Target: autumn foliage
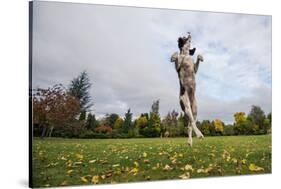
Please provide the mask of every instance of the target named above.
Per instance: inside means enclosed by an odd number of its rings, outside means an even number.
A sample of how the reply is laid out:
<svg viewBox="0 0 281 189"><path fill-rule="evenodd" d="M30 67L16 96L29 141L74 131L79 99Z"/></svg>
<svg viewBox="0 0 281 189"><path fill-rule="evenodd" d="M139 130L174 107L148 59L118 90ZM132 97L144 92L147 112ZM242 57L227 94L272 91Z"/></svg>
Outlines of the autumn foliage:
<svg viewBox="0 0 281 189"><path fill-rule="evenodd" d="M111 133L112 132L112 128L110 126L104 125L102 125L98 127L95 129L96 132L101 133Z"/></svg>
<svg viewBox="0 0 281 189"><path fill-rule="evenodd" d="M33 124L36 124L40 126L47 127L47 126L58 127L65 124L67 122L71 121L74 117L78 115L80 108L79 102L76 98L72 96L64 89L62 85L55 85L52 87L47 89L43 89L39 88L34 90L32 95L33 109Z"/></svg>

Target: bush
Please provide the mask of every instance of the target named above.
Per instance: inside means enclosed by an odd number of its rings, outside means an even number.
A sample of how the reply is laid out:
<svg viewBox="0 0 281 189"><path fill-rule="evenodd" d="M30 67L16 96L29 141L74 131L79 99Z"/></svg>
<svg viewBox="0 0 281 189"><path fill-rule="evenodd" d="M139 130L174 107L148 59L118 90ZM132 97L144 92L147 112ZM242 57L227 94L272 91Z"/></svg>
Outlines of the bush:
<svg viewBox="0 0 281 189"><path fill-rule="evenodd" d="M161 130L162 129L158 128L147 127L145 128L144 129L140 131L140 134L146 137L158 137L160 136L160 132Z"/></svg>
<svg viewBox="0 0 281 189"><path fill-rule="evenodd" d="M78 138L90 139L95 137L95 133L91 130L86 130L78 136L80 137Z"/></svg>
<svg viewBox="0 0 281 189"><path fill-rule="evenodd" d="M223 135L227 136L231 136L235 134L234 131L234 126L232 125L226 125L224 128L224 134Z"/></svg>
<svg viewBox="0 0 281 189"><path fill-rule="evenodd" d="M104 125L102 125L94 129L97 133L105 133L103 134L107 133L111 133L112 132L112 128L110 126Z"/></svg>

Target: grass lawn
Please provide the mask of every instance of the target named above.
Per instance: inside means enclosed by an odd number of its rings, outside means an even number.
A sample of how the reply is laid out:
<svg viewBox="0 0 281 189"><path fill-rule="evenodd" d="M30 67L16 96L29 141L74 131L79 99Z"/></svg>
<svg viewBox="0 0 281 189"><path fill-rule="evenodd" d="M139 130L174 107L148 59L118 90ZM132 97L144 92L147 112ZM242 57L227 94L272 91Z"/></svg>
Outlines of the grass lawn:
<svg viewBox="0 0 281 189"><path fill-rule="evenodd" d="M194 139L192 148L187 146L187 138L163 138L127 139L64 139L58 138L42 139L34 139L33 150L33 187L72 185L114 183L152 180L175 179L183 179L201 177L253 174L271 173L271 135L262 135L260 136L240 136L206 137L204 140Z"/></svg>

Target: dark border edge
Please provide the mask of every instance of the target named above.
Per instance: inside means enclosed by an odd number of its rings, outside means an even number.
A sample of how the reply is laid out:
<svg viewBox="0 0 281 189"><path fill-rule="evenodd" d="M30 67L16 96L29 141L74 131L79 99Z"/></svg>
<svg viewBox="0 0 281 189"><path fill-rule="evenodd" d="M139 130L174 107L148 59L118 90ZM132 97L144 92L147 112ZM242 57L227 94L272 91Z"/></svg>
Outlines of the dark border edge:
<svg viewBox="0 0 281 189"><path fill-rule="evenodd" d="M28 112L29 116L29 128L28 130L29 134L28 138L29 142L29 158L28 156L29 162L29 175L28 186L31 188L33 188L33 172L32 153L33 136L32 121L32 47L33 29L33 2L31 1L28 2L29 12L29 69L28 67L29 75L29 108Z"/></svg>

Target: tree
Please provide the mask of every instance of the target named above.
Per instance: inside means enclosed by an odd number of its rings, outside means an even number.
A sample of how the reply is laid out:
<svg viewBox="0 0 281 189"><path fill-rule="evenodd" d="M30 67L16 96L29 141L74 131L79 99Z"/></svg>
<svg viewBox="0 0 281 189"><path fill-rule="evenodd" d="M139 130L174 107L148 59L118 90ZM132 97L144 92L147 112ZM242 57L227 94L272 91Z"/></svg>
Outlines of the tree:
<svg viewBox="0 0 281 189"><path fill-rule="evenodd" d="M71 122L78 114L80 110L79 100L70 94L64 89L62 85L55 85L51 88L45 89L35 89L32 97L33 107L33 123L38 125L42 128L42 132L41 137L46 136L48 128L50 137L54 128L67 129L62 126L67 127L67 123Z"/></svg>
<svg viewBox="0 0 281 189"><path fill-rule="evenodd" d="M110 114L107 114L105 120L105 124L106 124L113 128L114 126L114 124L119 117L119 115L114 113Z"/></svg>
<svg viewBox="0 0 281 189"><path fill-rule="evenodd" d="M120 130L122 127L124 123L124 120L120 117L118 117L115 122L113 126L113 129L118 130Z"/></svg>
<svg viewBox="0 0 281 189"><path fill-rule="evenodd" d="M168 112L167 116L163 119L162 124L162 133L168 133L170 137L174 137L179 135L178 121L177 118L178 114L174 109L172 112Z"/></svg>
<svg viewBox="0 0 281 189"><path fill-rule="evenodd" d="M144 136L145 136L145 130L148 126L148 115L146 112L145 114L141 114L139 118L137 120L136 118L135 124L135 128L138 129L139 133L140 134Z"/></svg>
<svg viewBox="0 0 281 189"><path fill-rule="evenodd" d="M230 124L229 124L225 126L224 129L224 134L225 136L229 136L234 135L234 129L233 131L234 126Z"/></svg>
<svg viewBox="0 0 281 189"><path fill-rule="evenodd" d="M150 114L149 118L148 127L144 129L145 136L150 137L155 137L160 135L161 129L161 119L159 113L159 100L155 100L152 105Z"/></svg>
<svg viewBox="0 0 281 189"><path fill-rule="evenodd" d="M269 128L269 124L268 122L270 121L266 121L266 124L264 121L266 117L264 111L258 106L253 105L249 114L248 115L248 116L251 120L253 124L255 124L259 126L260 134L266 134L267 132L268 126Z"/></svg>
<svg viewBox="0 0 281 189"><path fill-rule="evenodd" d="M154 114L159 114L159 99L155 101L154 101L151 108L151 112L156 113Z"/></svg>
<svg viewBox="0 0 281 189"><path fill-rule="evenodd" d="M238 124L243 122L246 121L246 117L244 112L237 112L234 114L235 122L236 123Z"/></svg>
<svg viewBox="0 0 281 189"><path fill-rule="evenodd" d="M220 134L221 136L223 134L224 128L224 124L221 120L217 119L215 119L214 121L213 119L212 125L214 126L215 130L215 132Z"/></svg>
<svg viewBox="0 0 281 189"><path fill-rule="evenodd" d="M269 127L268 132L271 133L272 121L272 113L270 112L267 116L268 121L269 119Z"/></svg>
<svg viewBox="0 0 281 189"><path fill-rule="evenodd" d="M128 133L129 132L129 128L130 130L132 126L132 112L131 114L130 109L128 109L128 110L125 114L124 122L123 127L122 129L124 133Z"/></svg>
<svg viewBox="0 0 281 189"><path fill-rule="evenodd" d="M70 85L69 88L69 92L70 94L78 99L79 99L81 111L81 114L84 110L85 112L89 111L93 104L91 98L89 90L90 90L92 83L91 85L89 77L86 71L84 71L80 73L80 75L72 80Z"/></svg>
<svg viewBox="0 0 281 189"><path fill-rule="evenodd" d="M86 117L86 111L83 110L80 114L79 119L81 121L85 121Z"/></svg>
<svg viewBox="0 0 281 189"><path fill-rule="evenodd" d="M268 112L267 119L269 119L270 123L271 126L272 120L272 113L270 112L269 114Z"/></svg>
<svg viewBox="0 0 281 189"><path fill-rule="evenodd" d="M146 116L142 115L136 120L136 126L137 128L142 129L146 128L148 125L148 121Z"/></svg>
<svg viewBox="0 0 281 189"><path fill-rule="evenodd" d="M211 126L212 128L210 121L208 120L203 120L201 124L201 130L204 135L209 136L211 135Z"/></svg>
<svg viewBox="0 0 281 189"><path fill-rule="evenodd" d="M234 115L235 121L234 126L233 130L234 128L234 133L237 135L245 135L250 133L249 130L250 130L249 127L250 123L251 125L251 120L247 117L246 116L244 112L236 112Z"/></svg>
<svg viewBox="0 0 281 189"><path fill-rule="evenodd" d="M86 124L87 125L85 125L88 130L93 130L98 127L99 124L97 120L96 119L94 114L89 113L87 117Z"/></svg>
<svg viewBox="0 0 281 189"><path fill-rule="evenodd" d="M181 113L177 121L177 125L179 134L179 136L185 136L187 133L187 127L185 125L186 120L184 119L186 119L184 115L184 114Z"/></svg>

